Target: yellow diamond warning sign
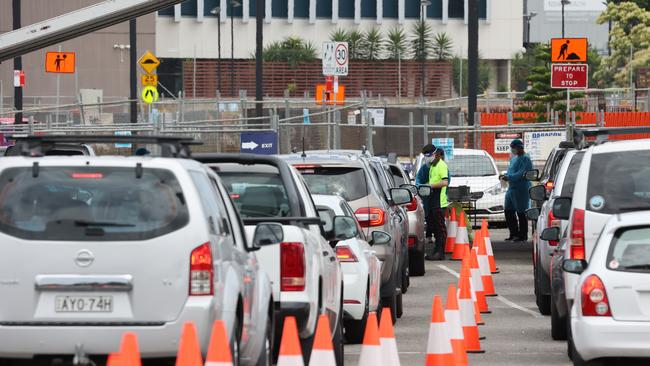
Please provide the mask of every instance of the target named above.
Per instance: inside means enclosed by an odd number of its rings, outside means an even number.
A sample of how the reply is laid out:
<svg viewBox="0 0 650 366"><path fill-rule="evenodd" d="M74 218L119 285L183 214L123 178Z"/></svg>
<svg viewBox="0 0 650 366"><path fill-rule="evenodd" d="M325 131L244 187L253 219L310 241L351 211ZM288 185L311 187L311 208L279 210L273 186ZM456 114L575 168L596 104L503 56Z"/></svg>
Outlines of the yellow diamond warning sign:
<svg viewBox="0 0 650 366"><path fill-rule="evenodd" d="M142 55L138 62L139 64L142 68L147 74L151 74L160 64L159 60L151 51L147 51L146 53Z"/></svg>

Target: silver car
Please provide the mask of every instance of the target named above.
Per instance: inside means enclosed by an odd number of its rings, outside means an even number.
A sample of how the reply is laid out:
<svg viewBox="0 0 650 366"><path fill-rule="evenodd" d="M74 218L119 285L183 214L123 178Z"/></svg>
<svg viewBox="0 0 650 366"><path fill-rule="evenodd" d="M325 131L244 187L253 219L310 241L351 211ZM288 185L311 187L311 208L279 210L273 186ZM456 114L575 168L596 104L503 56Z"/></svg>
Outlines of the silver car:
<svg viewBox="0 0 650 366"><path fill-rule="evenodd" d="M183 323L194 322L202 350L206 354L212 324L217 318L225 321L236 362L249 365L270 364L272 344L271 289L266 274L259 271L254 251L258 248L246 242L244 228L230 199L217 176L208 168L194 160L158 157L4 157L0 163L0 291L0 358L31 358L38 356L85 360L117 351L124 332L136 333L143 358L175 357Z"/></svg>

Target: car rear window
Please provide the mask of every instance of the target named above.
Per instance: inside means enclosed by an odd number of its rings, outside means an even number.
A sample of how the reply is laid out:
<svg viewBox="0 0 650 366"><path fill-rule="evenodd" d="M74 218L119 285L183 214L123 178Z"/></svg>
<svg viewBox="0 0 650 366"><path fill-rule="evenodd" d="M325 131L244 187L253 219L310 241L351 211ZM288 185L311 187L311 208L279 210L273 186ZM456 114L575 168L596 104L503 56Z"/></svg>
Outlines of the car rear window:
<svg viewBox="0 0 650 366"><path fill-rule="evenodd" d="M218 173L222 180L242 218L278 217L288 217L292 216L291 208L284 185L279 173L257 173L248 171L242 172L229 172L219 171Z"/></svg>
<svg viewBox="0 0 650 366"><path fill-rule="evenodd" d="M301 168L297 168L301 173L312 194L335 195L339 196L348 201L353 201L367 196L368 192L365 174L362 168L346 167L315 167Z"/></svg>
<svg viewBox="0 0 650 366"><path fill-rule="evenodd" d="M609 249L607 262L607 266L610 270L629 272L650 272L650 227L646 226L620 229L615 235Z"/></svg>
<svg viewBox="0 0 650 366"><path fill-rule="evenodd" d="M181 186L172 172L164 169L144 169L113 167L22 167L6 169L0 175L0 232L27 240L117 241L151 239L180 229L188 223L189 216Z"/></svg>
<svg viewBox="0 0 650 366"><path fill-rule="evenodd" d="M492 176L497 174L490 158L484 155L455 155L452 160L447 160L449 173L454 177L469 177Z"/></svg>
<svg viewBox="0 0 650 366"><path fill-rule="evenodd" d="M592 156L587 187L587 197L586 208L590 211L607 214L613 214L625 211L631 211L645 209L650 209L650 166L648 162L650 158L650 150L643 150L639 151L630 151L596 154Z"/></svg>
<svg viewBox="0 0 650 366"><path fill-rule="evenodd" d="M566 171L564 179L561 190L561 195L566 196L572 196L574 189L580 165L584 156L584 152L577 152L572 158Z"/></svg>

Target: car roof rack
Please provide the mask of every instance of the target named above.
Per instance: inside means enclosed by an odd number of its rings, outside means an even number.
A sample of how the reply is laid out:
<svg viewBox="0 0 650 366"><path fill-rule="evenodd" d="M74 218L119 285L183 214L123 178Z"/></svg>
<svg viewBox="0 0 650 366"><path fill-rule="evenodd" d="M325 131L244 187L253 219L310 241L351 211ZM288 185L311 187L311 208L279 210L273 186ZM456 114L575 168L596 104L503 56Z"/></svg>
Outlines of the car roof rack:
<svg viewBox="0 0 650 366"><path fill-rule="evenodd" d="M595 137L596 139L595 144L601 144L608 141L608 137L611 135L619 135L643 133L650 133L650 126L641 126L637 127L624 127L602 128L597 128L575 129L573 134L573 138L576 148L582 149L588 146L591 143L585 139L588 137Z"/></svg>
<svg viewBox="0 0 650 366"><path fill-rule="evenodd" d="M13 135L6 138L10 140L15 140L15 145L19 150L22 156L36 157L45 156L44 151L52 145L61 144L76 144L109 143L152 144L161 146L161 157L184 158L188 158L192 156L190 146L202 145L203 143L199 141L195 141L193 137L173 136L133 135L132 136L118 135L44 135L40 136L34 135Z"/></svg>

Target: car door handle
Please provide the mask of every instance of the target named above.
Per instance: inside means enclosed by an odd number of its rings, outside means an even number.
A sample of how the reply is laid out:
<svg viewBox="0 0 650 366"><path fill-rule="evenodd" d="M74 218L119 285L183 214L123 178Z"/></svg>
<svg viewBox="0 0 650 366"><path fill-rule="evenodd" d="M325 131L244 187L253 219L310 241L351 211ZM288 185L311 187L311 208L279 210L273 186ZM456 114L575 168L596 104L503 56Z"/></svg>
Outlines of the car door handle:
<svg viewBox="0 0 650 366"><path fill-rule="evenodd" d="M327 251L323 251L322 254L324 256L328 256L331 254Z"/></svg>
<svg viewBox="0 0 650 366"><path fill-rule="evenodd" d="M332 256L330 258L331 263L332 262L336 261L336 257Z"/></svg>

